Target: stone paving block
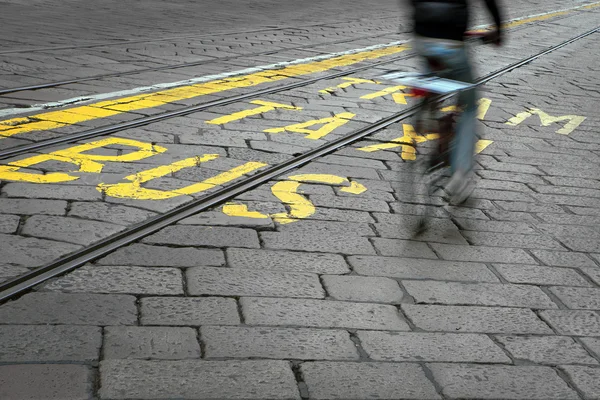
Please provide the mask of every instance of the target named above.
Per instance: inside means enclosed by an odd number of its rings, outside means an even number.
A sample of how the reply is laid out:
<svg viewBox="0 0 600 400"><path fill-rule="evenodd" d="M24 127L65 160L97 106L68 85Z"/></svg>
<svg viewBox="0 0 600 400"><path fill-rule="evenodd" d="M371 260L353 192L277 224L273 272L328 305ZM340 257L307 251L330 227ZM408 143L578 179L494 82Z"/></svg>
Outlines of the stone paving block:
<svg viewBox="0 0 600 400"><path fill-rule="evenodd" d="M401 319L396 308L390 305L373 304L318 300L257 298L242 298L240 302L246 324L251 325L290 326L329 328L367 329L378 330L409 330L408 325Z"/></svg>
<svg viewBox="0 0 600 400"><path fill-rule="evenodd" d="M272 218L268 217L264 218L254 218L229 216L220 211L208 211L184 219L178 222L178 224L185 225L197 225L220 226L230 226L258 228L273 228L274 224ZM255 209L254 207L247 203L249 209ZM260 211L264 213L266 210L261 208Z"/></svg>
<svg viewBox="0 0 600 400"><path fill-rule="evenodd" d="M456 226L448 219L432 219L428 220L429 227L427 231L418 236L418 240L422 241L455 244L461 244L468 245L468 243L460 233ZM402 225L383 223L373 225L380 236L386 238L410 240L415 238L415 233L419 223L420 218L415 216L406 216L406 223Z"/></svg>
<svg viewBox="0 0 600 400"><path fill-rule="evenodd" d="M585 345L585 347L589 350L598 358L600 357L600 338L580 338L581 342Z"/></svg>
<svg viewBox="0 0 600 400"><path fill-rule="evenodd" d="M67 215L70 217L76 217L107 222L120 225L132 225L144 221L149 218L156 215L156 213L132 207L121 206L98 202L73 202Z"/></svg>
<svg viewBox="0 0 600 400"><path fill-rule="evenodd" d="M16 233L20 221L20 217L16 215L0 215L0 233L11 234Z"/></svg>
<svg viewBox="0 0 600 400"><path fill-rule="evenodd" d="M6 325L0 327L0 362L58 362L81 361L93 361L99 359L101 343L101 328L97 327L73 326L21 325Z"/></svg>
<svg viewBox="0 0 600 400"><path fill-rule="evenodd" d="M225 258L222 250L214 249L176 248L172 247L147 245L139 243L136 243L119 249L96 262L101 265L113 265L117 266L128 265L153 267L158 266L183 267L206 266L221 266L225 264Z"/></svg>
<svg viewBox="0 0 600 400"><path fill-rule="evenodd" d="M287 271L323 274L345 274L351 272L343 257L336 254L326 254L283 251L276 251L234 248L229 248L226 250L228 266L232 268L253 269L280 271Z"/></svg>
<svg viewBox="0 0 600 400"><path fill-rule="evenodd" d="M477 365L461 364L429 364L435 380L441 386L443 394L450 399L475 399L479 400L488 399L519 400L564 400L579 399L577 393L568 387L568 386L551 367L523 366Z"/></svg>
<svg viewBox="0 0 600 400"><path fill-rule="evenodd" d="M108 293L171 295L183 294L183 283L181 271L175 268L153 268L122 266L84 266L44 286L46 290L69 292Z"/></svg>
<svg viewBox="0 0 600 400"><path fill-rule="evenodd" d="M438 255L443 259L457 261L487 262L512 263L535 264L535 260L522 249L512 248L506 248L482 246L462 246L442 244L433 243L431 245Z"/></svg>
<svg viewBox="0 0 600 400"><path fill-rule="evenodd" d="M414 241L394 239L378 238L371 239L375 247L381 255L386 256L416 258L437 259L436 254L430 249L426 243Z"/></svg>
<svg viewBox="0 0 600 400"><path fill-rule="evenodd" d="M489 221L477 219L455 218L455 220L462 230L471 231L476 231L506 233L510 233L533 234L538 232L533 228L533 224L522 222L498 221Z"/></svg>
<svg viewBox="0 0 600 400"><path fill-rule="evenodd" d="M587 288L565 287L553 287L549 290L555 295L570 309L596 310L600 310L600 288Z"/></svg>
<svg viewBox="0 0 600 400"><path fill-rule="evenodd" d="M360 363L338 362L310 362L301 364L301 371L308 388L310 399L324 400L329 399L362 400L370 399L427 400L441 399L433 385L427 378L422 368L415 364L400 364L365 362Z"/></svg>
<svg viewBox="0 0 600 400"><path fill-rule="evenodd" d="M501 233L487 232L462 232L463 236L473 245L478 246L509 247L523 248L565 250L565 248L559 243L548 236Z"/></svg>
<svg viewBox="0 0 600 400"><path fill-rule="evenodd" d="M531 214L523 212L515 212L499 210L486 210L486 214L493 220L502 221L516 222L520 222L539 223L539 220Z"/></svg>
<svg viewBox="0 0 600 400"><path fill-rule="evenodd" d="M0 213L5 214L30 215L42 214L43 215L65 215L68 202L60 200L25 199L0 198Z"/></svg>
<svg viewBox="0 0 600 400"><path fill-rule="evenodd" d="M340 330L330 330L298 328L264 328L205 326L200 329L201 339L205 346L205 355L206 359L239 358L279 359L314 360L358 360L359 356L354 344L351 340L348 332Z"/></svg>
<svg viewBox="0 0 600 400"><path fill-rule="evenodd" d="M496 338L515 359L530 361L537 364L555 365L564 364L586 364L599 365L598 361L591 357L584 348L570 337L552 336L527 337L517 336L497 336Z"/></svg>
<svg viewBox="0 0 600 400"><path fill-rule="evenodd" d="M428 331L451 332L496 333L529 334L552 334L553 332L535 313L528 309L489 307L457 306L415 305L403 304L402 309L406 315L418 328Z"/></svg>
<svg viewBox="0 0 600 400"><path fill-rule="evenodd" d="M301 220L300 221L285 225L279 225L276 229L280 232L284 232L290 234L300 235L307 234L322 234L327 235L331 234L336 235L359 236L375 236L374 230L366 223L360 223L337 221L327 221Z"/></svg>
<svg viewBox="0 0 600 400"><path fill-rule="evenodd" d="M79 325L129 325L137 323L137 309L135 305L135 297L126 295L73 294L55 293L43 293L35 292L26 294L18 299L0 306L0 324L56 324Z"/></svg>
<svg viewBox="0 0 600 400"><path fill-rule="evenodd" d="M451 281L484 282L499 282L499 279L482 263L456 262L437 260L425 260L405 258L370 256L350 256L348 260L354 271L361 275L374 276L383 276L404 279L427 279Z"/></svg>
<svg viewBox="0 0 600 400"><path fill-rule="evenodd" d="M512 201L495 201L495 204L501 208L507 211L527 212L532 213L563 213L564 209L560 206L549 204L539 204L526 202Z"/></svg>
<svg viewBox="0 0 600 400"><path fill-rule="evenodd" d="M532 254L545 264L547 265L559 267L596 267L596 265L590 257L584 253L564 252L545 250L532 250Z"/></svg>
<svg viewBox="0 0 600 400"><path fill-rule="evenodd" d="M447 210L450 215L455 218L467 218L474 219L483 220L485 221L490 219L482 210L475 208L453 207L448 207ZM478 199L474 199L475 201L480 200Z"/></svg>
<svg viewBox="0 0 600 400"><path fill-rule="evenodd" d="M584 272L584 274L590 278L596 285L600 286L600 268L596 267L581 267L580 270Z"/></svg>
<svg viewBox="0 0 600 400"><path fill-rule="evenodd" d="M523 265L494 264L494 268L508 281L512 283L542 285L580 286L591 286L591 284L573 269L567 268Z"/></svg>
<svg viewBox="0 0 600 400"><path fill-rule="evenodd" d="M48 240L11 235L0 234L0 253L3 257L2 263L22 265L28 267L35 267L51 260L73 252L81 248L81 246L73 244L59 242Z"/></svg>
<svg viewBox="0 0 600 400"><path fill-rule="evenodd" d="M310 234L308 233L302 236L287 232L261 232L260 234L264 247L268 249L297 250L301 251L314 252L354 254L376 254L369 240L363 237L343 235L323 234Z"/></svg>
<svg viewBox="0 0 600 400"><path fill-rule="evenodd" d="M12 182L14 183L9 183L2 187L2 193L9 197L13 197L37 199L51 199L64 200L87 201L102 201L102 194L92 186L83 186L64 184L46 184L42 185L31 183Z"/></svg>
<svg viewBox="0 0 600 400"><path fill-rule="evenodd" d="M544 182L540 176L526 173L518 173L505 171L479 170L475 173L485 179L491 179L505 181L526 183L539 184L543 184Z"/></svg>
<svg viewBox="0 0 600 400"><path fill-rule="evenodd" d="M487 335L471 334L409 332L405 333L398 332L392 333L387 332L361 331L358 336L364 349L372 359L379 361L406 362L410 361L427 362L471 362L494 363L510 363L511 361L497 344L496 345Z"/></svg>
<svg viewBox="0 0 600 400"><path fill-rule="evenodd" d="M45 400L87 400L92 399L92 382L91 373L88 366L83 365L24 364L20 365L0 365L0 398L7 400L22 400L26 399Z"/></svg>
<svg viewBox="0 0 600 400"><path fill-rule="evenodd" d="M315 195L311 197L311 202L318 207L322 207L353 210L371 212L389 212L390 209L388 203L382 200L369 198L359 195L356 197L347 197L331 196Z"/></svg>
<svg viewBox="0 0 600 400"><path fill-rule="evenodd" d="M236 325L240 323L240 319L235 299L211 297L194 298L170 297L145 297L140 300L141 305L140 320L142 325L164 325L183 326L218 325Z"/></svg>
<svg viewBox="0 0 600 400"><path fill-rule="evenodd" d="M158 244L170 244L180 246L195 246L218 247L235 247L260 248L256 231L249 229L226 227L185 226L170 226L163 229L157 233L143 239L143 243Z"/></svg>
<svg viewBox="0 0 600 400"><path fill-rule="evenodd" d="M375 221L369 212L365 212L349 210L345 210L330 208L325 208L321 207L316 209L316 213L310 216L307 220L316 220L335 221L358 222L362 222L371 223L375 222Z"/></svg>
<svg viewBox="0 0 600 400"><path fill-rule="evenodd" d="M12 265L0 264L0 282L3 282L15 277L26 273L30 271L29 268L19 267Z"/></svg>
<svg viewBox="0 0 600 400"><path fill-rule="evenodd" d="M596 400L600 399L600 368L596 367L568 365L560 368L565 371L569 378L575 385L578 390L582 392L586 400Z"/></svg>
<svg viewBox="0 0 600 400"><path fill-rule="evenodd" d="M558 308L539 287L523 285L483 283L468 283L421 281L403 281L404 286L410 295L414 297L418 303L453 305L473 305L544 309Z"/></svg>
<svg viewBox="0 0 600 400"><path fill-rule="evenodd" d="M600 224L600 217L592 216L585 216L569 214L555 214L541 213L536 215L544 221L551 224L569 224L573 225L594 226Z"/></svg>
<svg viewBox="0 0 600 400"><path fill-rule="evenodd" d="M600 316L597 312L591 311L561 310L546 310L539 315L546 321L560 334L574 336L600 336Z"/></svg>
<svg viewBox="0 0 600 400"><path fill-rule="evenodd" d="M195 330L187 327L144 327L133 326L129 327L105 327L103 354L103 359L161 359L172 360L200 358L201 353Z"/></svg>
<svg viewBox="0 0 600 400"><path fill-rule="evenodd" d="M124 400L133 398L156 399L242 399L246 400L281 399L300 399L297 385L290 364L285 361L206 361L202 360L162 361L127 360L105 360L100 365L101 386L99 392L102 399Z"/></svg>
<svg viewBox="0 0 600 400"><path fill-rule="evenodd" d="M121 231L126 228L123 226L101 222L66 217L52 216L31 216L25 223L22 232L25 235L84 245L89 245Z"/></svg>
<svg viewBox="0 0 600 400"><path fill-rule="evenodd" d="M360 302L385 303L393 304L398 303L402 300L403 293L398 284L395 280L387 278L375 277L341 276L323 276L322 280L329 296L334 299L338 300Z"/></svg>
<svg viewBox="0 0 600 400"><path fill-rule="evenodd" d="M336 164L350 166L364 167L383 170L388 169L382 161L365 159L361 159L353 157L343 156L332 154L323 157L319 159L321 163L330 164Z"/></svg>
<svg viewBox="0 0 600 400"><path fill-rule="evenodd" d="M476 189L472 192L472 197L476 199L501 200L515 201L526 202L534 202L535 200L527 194L500 190L482 189Z"/></svg>
<svg viewBox="0 0 600 400"><path fill-rule="evenodd" d="M320 283L318 275L314 274L287 272L238 269L228 268L195 267L186 270L187 291L191 295L248 296L281 297L312 298L325 298L325 293Z"/></svg>
<svg viewBox="0 0 600 400"><path fill-rule="evenodd" d="M313 162L301 168L290 175L305 174L330 174L348 178L354 178L360 181L361 178L376 180L380 179L376 169L364 167L350 166L327 164L319 162Z"/></svg>
<svg viewBox="0 0 600 400"><path fill-rule="evenodd" d="M587 237L586 238L580 237L575 237L561 236L557 238L569 249L578 252L591 252L595 253L600 252L600 238L591 237L593 238Z"/></svg>

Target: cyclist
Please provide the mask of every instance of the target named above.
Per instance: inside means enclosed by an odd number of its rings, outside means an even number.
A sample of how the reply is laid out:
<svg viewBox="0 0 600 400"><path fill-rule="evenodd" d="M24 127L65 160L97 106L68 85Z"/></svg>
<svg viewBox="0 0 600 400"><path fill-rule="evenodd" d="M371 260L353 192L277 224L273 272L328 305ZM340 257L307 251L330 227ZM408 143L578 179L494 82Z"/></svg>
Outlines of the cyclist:
<svg viewBox="0 0 600 400"><path fill-rule="evenodd" d="M425 61L427 71L443 77L473 84L473 72L464 42L469 16L468 0L410 0L413 7L413 17L415 36L414 49ZM476 94L474 89L462 93L458 99L463 111L458 121L450 153L451 177L445 189L450 196L450 204L462 204L470 195L474 186L472 175L474 147L476 140ZM502 43L500 11L496 0L483 0L492 15L496 28L486 35L486 39L498 45Z"/></svg>

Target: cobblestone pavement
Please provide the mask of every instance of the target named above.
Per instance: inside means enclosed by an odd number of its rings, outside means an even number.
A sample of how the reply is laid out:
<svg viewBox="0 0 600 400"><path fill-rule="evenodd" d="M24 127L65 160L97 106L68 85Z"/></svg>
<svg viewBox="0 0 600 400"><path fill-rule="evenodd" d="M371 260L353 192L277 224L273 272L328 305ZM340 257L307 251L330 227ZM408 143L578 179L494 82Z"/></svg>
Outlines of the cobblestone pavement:
<svg viewBox="0 0 600 400"><path fill-rule="evenodd" d="M0 399L541 399L600 399L600 137L596 103L600 98L597 32L488 83L481 94L479 127L483 134L477 168L478 184L471 201L460 207L447 207L441 198L416 200L409 191L414 154L397 139L412 140L410 121L393 126L246 193L213 210L192 216L0 306ZM129 130L98 139L109 141L75 151L70 144L2 161L0 173L0 280L11 278L214 190L217 185L279 163L414 104L401 89L370 80L386 68L416 69L415 58L402 60L354 74ZM506 48L474 48L474 57L480 76L596 27L600 8L587 8L511 26ZM409 37L386 33L398 22L358 21L365 11L357 2L344 14L324 13L318 24L336 17L323 39L311 36L290 44L311 43L312 56L381 44ZM48 130L33 129L0 140L4 149L96 126L199 102L190 98L154 107L147 106ZM583 2L528 2L515 3L510 18L574 7ZM426 207L432 212L434 228L418 240L412 239L411 228ZM142 81L128 77L108 91L179 80L156 75ZM281 43L260 43L260 49L274 48L281 60L304 58L307 54L283 49ZM235 69L270 63L268 57L236 55ZM158 25L167 35L195 32L184 17L180 26ZM348 31L357 34L346 44L316 45ZM225 71L220 64L206 64L188 76ZM379 18L389 17L396 4L380 4ZM32 34L27 43L65 45L66 40L49 43ZM78 94L54 93L44 101L66 99ZM367 59L351 64L332 64L332 70L373 62ZM255 28L265 21L259 18L235 29ZM228 56L228 50L215 49L215 57ZM293 23L307 21L300 12ZM213 39L228 41L224 33ZM139 37L151 37L140 28Z"/></svg>

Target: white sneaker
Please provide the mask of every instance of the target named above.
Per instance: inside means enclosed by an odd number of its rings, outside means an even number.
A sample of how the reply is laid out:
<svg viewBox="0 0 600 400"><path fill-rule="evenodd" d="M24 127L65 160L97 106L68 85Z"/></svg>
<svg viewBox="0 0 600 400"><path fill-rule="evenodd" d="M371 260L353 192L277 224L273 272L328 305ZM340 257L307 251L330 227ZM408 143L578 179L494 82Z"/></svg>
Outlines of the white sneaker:
<svg viewBox="0 0 600 400"><path fill-rule="evenodd" d="M474 181L472 177L472 173L465 173L461 171L458 171L453 174L445 188L446 192L450 195L449 201L451 205L458 205L464 203L469 197L472 193L474 189L475 185Z"/></svg>

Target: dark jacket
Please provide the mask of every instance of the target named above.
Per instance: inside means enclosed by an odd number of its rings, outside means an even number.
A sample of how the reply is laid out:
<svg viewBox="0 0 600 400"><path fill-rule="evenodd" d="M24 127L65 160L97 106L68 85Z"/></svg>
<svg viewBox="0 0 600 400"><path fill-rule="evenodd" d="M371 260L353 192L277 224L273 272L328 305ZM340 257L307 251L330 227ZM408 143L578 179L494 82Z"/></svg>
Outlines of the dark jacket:
<svg viewBox="0 0 600 400"><path fill-rule="evenodd" d="M411 0L414 8L414 29L416 34L425 37L463 41L469 20L469 11L467 0ZM488 9L491 13L495 24L499 29L501 21L499 9L496 0L484 0Z"/></svg>

